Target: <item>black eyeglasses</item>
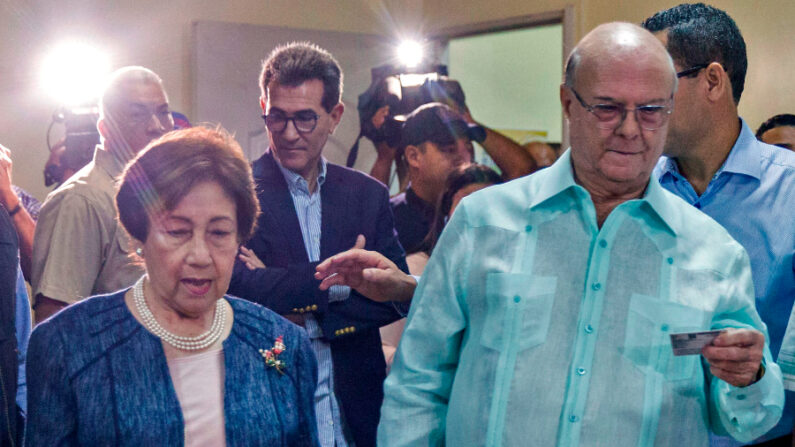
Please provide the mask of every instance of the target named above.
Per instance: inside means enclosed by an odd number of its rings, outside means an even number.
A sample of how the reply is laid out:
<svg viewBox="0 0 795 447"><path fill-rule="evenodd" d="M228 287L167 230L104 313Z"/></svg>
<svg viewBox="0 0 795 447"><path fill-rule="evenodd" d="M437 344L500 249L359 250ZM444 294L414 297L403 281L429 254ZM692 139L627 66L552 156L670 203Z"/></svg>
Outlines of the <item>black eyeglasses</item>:
<svg viewBox="0 0 795 447"><path fill-rule="evenodd" d="M604 129L615 130L621 125L626 118L627 112L633 111L637 122L639 123L640 127L646 130L657 130L665 125L672 111L672 104L668 105L644 105L629 109L622 104L600 104L590 105L586 103L574 89L573 87L567 87L572 91L582 107L592 114L597 118L597 122L596 127ZM668 100L672 102L672 97Z"/></svg>
<svg viewBox="0 0 795 447"><path fill-rule="evenodd" d="M261 115L269 132L280 133L286 129L288 122L292 121L296 130L301 133L311 133L315 128L317 124L319 116L314 111L308 110L297 111L294 116L288 116L282 112L276 111L269 114Z"/></svg>
<svg viewBox="0 0 795 447"><path fill-rule="evenodd" d="M708 67L710 65L708 64L698 64L682 71L676 74L677 78L680 78L692 75Z"/></svg>

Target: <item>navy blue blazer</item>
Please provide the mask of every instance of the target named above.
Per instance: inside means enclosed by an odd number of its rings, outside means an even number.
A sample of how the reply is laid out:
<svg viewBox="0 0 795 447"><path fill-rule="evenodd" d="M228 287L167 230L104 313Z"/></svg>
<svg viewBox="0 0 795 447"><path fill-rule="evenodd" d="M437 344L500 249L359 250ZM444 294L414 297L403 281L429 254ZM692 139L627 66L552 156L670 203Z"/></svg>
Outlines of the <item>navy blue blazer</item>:
<svg viewBox="0 0 795 447"><path fill-rule="evenodd" d="M357 446L362 447L374 446L383 395L382 386L386 371L378 328L402 317L392 303L376 303L353 291L345 301L328 303L328 292L318 290L320 282L313 278L317 262L309 262L293 201L286 182L271 152L267 152L252 164L262 214L258 217L256 233L245 245L256 253L267 267L250 271L241 261L237 261L229 290L230 294L252 300L282 314L312 312L331 346L335 380L335 392L341 403L345 421ZM320 251L321 260L351 248L360 233L366 237L366 249L378 251L393 261L404 271L408 271L403 250L397 238L387 190L381 183L357 171L328 163L325 181L320 189L322 213Z"/></svg>
<svg viewBox="0 0 795 447"><path fill-rule="evenodd" d="M100 446L184 445L184 421L160 340L150 333L134 318L125 304L123 290L113 294L94 297L70 306L35 328L30 339L27 364L28 396L28 416L24 444L31 446L77 445ZM227 297L234 312L234 321L230 335L223 343L225 375L224 404L226 440L228 446L318 446L314 404L317 375L316 360L307 336L293 324L262 307L242 300ZM266 365L258 349L270 349L279 335L283 335L286 349L279 357L287 363L284 375Z"/></svg>
<svg viewBox="0 0 795 447"><path fill-rule="evenodd" d="M7 212L5 208L0 205L0 386L2 414L0 414L0 446L15 445L22 437L20 432L22 428L18 423L19 412L16 403L16 399L18 376L17 335L15 330L16 282L18 259L18 240L11 216Z"/></svg>

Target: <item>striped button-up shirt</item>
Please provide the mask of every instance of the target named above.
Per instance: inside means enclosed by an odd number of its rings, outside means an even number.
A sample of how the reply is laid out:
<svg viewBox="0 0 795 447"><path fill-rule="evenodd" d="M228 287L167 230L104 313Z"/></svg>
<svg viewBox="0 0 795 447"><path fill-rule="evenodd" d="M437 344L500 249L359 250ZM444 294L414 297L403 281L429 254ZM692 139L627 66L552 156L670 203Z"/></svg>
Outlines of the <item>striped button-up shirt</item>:
<svg viewBox="0 0 795 447"><path fill-rule="evenodd" d="M340 408L334 392L333 366L330 345L322 339L322 331L316 319L310 314L305 314L305 329L310 337L312 346L318 360L318 384L315 395L315 402L319 442L324 447L338 446L343 447L348 445L343 434L341 423ZM302 176L285 168L279 163L279 167L286 181L296 210L307 255L310 262L319 261L320 253L321 221L322 213L320 192L326 176L326 160L321 158L316 188L313 192L309 191L308 184ZM329 301L339 301L349 298L350 288L343 286L332 286L329 291Z"/></svg>

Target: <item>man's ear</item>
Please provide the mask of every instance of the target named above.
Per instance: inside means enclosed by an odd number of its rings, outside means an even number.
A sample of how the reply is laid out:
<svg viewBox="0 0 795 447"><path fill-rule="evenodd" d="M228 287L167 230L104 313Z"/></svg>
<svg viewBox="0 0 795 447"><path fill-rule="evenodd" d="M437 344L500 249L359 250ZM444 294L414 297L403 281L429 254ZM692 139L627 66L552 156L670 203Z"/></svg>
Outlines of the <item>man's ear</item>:
<svg viewBox="0 0 795 447"><path fill-rule="evenodd" d="M411 167L417 168L421 165L420 156L422 151L418 146L412 145L407 145L404 151L404 156L407 164Z"/></svg>
<svg viewBox="0 0 795 447"><path fill-rule="evenodd" d="M331 125L328 133L333 134L340 122L345 108L343 102L338 102L340 103L336 104L329 114L332 120L332 127Z"/></svg>
<svg viewBox="0 0 795 447"><path fill-rule="evenodd" d="M98 133L102 136L103 139L107 139L108 135L108 130L107 125L104 118L102 118L98 120L97 125L97 129Z"/></svg>
<svg viewBox="0 0 795 447"><path fill-rule="evenodd" d="M259 101L262 112L265 114L266 106L266 101L264 96L265 95L261 96Z"/></svg>
<svg viewBox="0 0 795 447"><path fill-rule="evenodd" d="M569 89L565 84L561 84L560 87L559 93L563 114L568 121L570 118L570 109L572 102L571 96L568 91Z"/></svg>
<svg viewBox="0 0 795 447"><path fill-rule="evenodd" d="M706 86L707 90L706 94L708 99L713 102L717 101L722 97L726 95L732 96L732 89L728 74L720 63L716 62L712 62L704 69L704 78L706 82Z"/></svg>

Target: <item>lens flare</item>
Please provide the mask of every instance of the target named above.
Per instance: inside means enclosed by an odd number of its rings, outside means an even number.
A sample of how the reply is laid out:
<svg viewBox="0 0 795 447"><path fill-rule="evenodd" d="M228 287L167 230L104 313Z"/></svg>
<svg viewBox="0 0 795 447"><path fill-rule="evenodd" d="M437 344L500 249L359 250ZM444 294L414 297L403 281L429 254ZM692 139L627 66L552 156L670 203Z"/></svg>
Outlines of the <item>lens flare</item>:
<svg viewBox="0 0 795 447"><path fill-rule="evenodd" d="M398 60L407 67L416 67L423 60L424 54L424 49L422 44L416 41L407 40L401 43L398 47L397 52Z"/></svg>
<svg viewBox="0 0 795 447"><path fill-rule="evenodd" d="M108 56L98 49L84 42L75 41L61 43L53 48L43 62L41 79L43 90L61 106L75 106L87 104L97 100L110 69L110 62Z"/></svg>

